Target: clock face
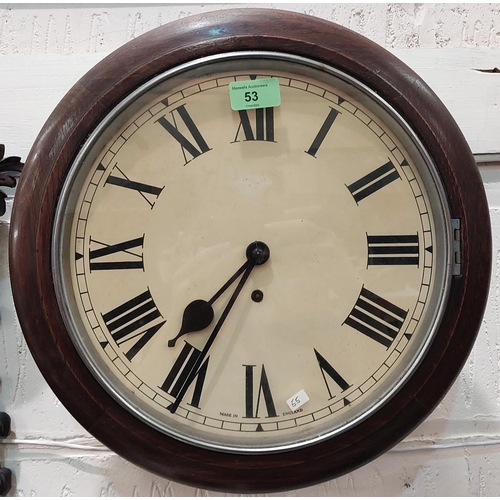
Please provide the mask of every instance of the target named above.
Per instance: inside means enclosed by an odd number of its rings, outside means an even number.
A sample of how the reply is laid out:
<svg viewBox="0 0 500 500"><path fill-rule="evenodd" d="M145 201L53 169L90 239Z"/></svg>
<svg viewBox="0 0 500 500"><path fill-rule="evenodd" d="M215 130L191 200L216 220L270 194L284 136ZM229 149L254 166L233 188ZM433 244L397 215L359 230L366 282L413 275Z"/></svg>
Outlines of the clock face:
<svg viewBox="0 0 500 500"><path fill-rule="evenodd" d="M212 57L160 75L122 102L89 138L71 168L59 205L54 236L53 262L60 305L72 339L93 374L118 402L140 419L164 433L199 446L240 452L262 453L305 446L340 433L362 421L392 397L413 372L432 341L448 291L450 276L450 218L436 172L416 136L392 109L360 83L338 71L297 57L259 53ZM232 111L229 100L229 82L278 78L282 101L279 107Z"/></svg>

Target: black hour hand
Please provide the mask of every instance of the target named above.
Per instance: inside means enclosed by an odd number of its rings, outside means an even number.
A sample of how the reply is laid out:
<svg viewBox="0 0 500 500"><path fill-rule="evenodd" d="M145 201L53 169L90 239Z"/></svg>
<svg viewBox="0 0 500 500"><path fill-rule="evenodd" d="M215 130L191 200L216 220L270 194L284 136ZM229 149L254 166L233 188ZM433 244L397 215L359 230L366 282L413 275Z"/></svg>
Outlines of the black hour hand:
<svg viewBox="0 0 500 500"><path fill-rule="evenodd" d="M203 299L199 299L190 303L185 309L183 315L181 329L177 336L168 342L168 347L174 347L176 342L181 336L185 334L202 330L208 327L214 319L214 312L211 304Z"/></svg>
<svg viewBox="0 0 500 500"><path fill-rule="evenodd" d="M181 328L177 336L168 342L168 347L174 347L177 340L183 335L188 333L195 332L205 329L210 325L214 317L214 313L212 305L246 269L249 264L248 259L238 270L217 292L209 301L198 299L190 303L184 310Z"/></svg>

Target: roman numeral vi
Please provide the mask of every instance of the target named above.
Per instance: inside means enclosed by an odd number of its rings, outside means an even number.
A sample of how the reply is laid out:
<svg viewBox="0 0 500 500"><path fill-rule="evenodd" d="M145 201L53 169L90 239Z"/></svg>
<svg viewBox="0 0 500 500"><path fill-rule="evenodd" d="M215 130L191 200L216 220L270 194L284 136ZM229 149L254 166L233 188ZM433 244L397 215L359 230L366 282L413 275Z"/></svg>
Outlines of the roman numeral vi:
<svg viewBox="0 0 500 500"><path fill-rule="evenodd" d="M245 418L257 418L259 414L259 409L262 395L267 412L267 417L276 417L277 415L268 380L264 365L262 365L260 380L257 394L256 405L254 406L255 395L254 388L254 371L255 365L243 365L245 368L245 405L246 409Z"/></svg>

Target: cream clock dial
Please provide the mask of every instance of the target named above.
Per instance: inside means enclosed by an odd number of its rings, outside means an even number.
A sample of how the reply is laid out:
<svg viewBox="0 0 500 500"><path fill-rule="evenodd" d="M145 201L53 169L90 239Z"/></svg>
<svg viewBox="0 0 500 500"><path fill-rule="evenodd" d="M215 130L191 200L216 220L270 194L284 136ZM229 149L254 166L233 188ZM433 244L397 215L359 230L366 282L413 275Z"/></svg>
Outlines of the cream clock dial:
<svg viewBox="0 0 500 500"><path fill-rule="evenodd" d="M415 141L404 146L404 123L395 126L397 116L374 99L371 110L361 85L332 70L319 73L312 61L261 54L234 55L200 63L138 90L133 98L108 118L105 145L98 131L73 167L77 175L66 185L69 201L61 203L61 227L55 247L56 256L71 255L70 261L60 260L62 294L69 303L68 318L74 339L96 374L117 400L163 432L203 446L253 453L302 446L339 432L366 416L393 393L415 367L434 334L443 289L447 289L449 248L441 198L429 174L423 178L419 171L432 168ZM232 111L229 104L228 83L277 77L282 98L280 107ZM302 390L308 402L286 403ZM256 261L252 252L267 254L263 262Z"/></svg>

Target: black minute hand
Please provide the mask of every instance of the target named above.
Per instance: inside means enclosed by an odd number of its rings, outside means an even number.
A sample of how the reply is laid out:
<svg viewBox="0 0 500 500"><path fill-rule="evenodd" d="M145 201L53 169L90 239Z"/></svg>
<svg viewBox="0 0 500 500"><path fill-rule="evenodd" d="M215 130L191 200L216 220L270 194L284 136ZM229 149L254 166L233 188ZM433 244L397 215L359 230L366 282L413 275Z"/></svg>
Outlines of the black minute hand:
<svg viewBox="0 0 500 500"><path fill-rule="evenodd" d="M227 317L243 287L255 266L264 264L269 259L270 253L269 248L263 242L255 242L248 246L246 253L247 257L247 262L243 265L244 273L218 321L204 347L186 378L175 400L167 408L171 413L175 413L188 389L196 376L205 358Z"/></svg>

